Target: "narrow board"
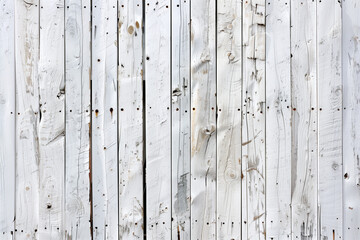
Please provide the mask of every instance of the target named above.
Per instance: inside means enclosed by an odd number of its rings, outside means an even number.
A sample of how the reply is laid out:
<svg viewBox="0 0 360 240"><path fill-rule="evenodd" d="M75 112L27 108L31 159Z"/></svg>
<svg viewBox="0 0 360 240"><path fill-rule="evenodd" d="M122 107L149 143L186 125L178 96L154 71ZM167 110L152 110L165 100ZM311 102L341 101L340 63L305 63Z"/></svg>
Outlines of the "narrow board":
<svg viewBox="0 0 360 240"><path fill-rule="evenodd" d="M216 110L216 9L216 0L196 0L191 3L191 210L191 239L216 239Z"/></svg>
<svg viewBox="0 0 360 240"><path fill-rule="evenodd" d="M319 141L319 174L318 178L319 214L320 239L343 239L343 211L342 207L343 197L342 191L343 173L342 150L342 81L341 74L342 70L341 51L342 42L341 13L341 1L323 1L319 0L317 4L317 23L318 85L319 125L318 131Z"/></svg>
<svg viewBox="0 0 360 240"><path fill-rule="evenodd" d="M117 36L117 0L110 0L106 1L98 0L92 0L92 81L91 90L92 96L91 149L92 205L92 213L93 223L92 227L94 239L109 240L118 238L118 163L117 154L118 150L117 127L117 56L118 49Z"/></svg>
<svg viewBox="0 0 360 240"><path fill-rule="evenodd" d="M317 238L318 234L317 193L318 161L317 137L318 123L317 86L316 25L316 1L309 0L303 1L291 0L291 94L292 100L291 104L292 112L292 145L291 176L292 235L293 239L310 238Z"/></svg>
<svg viewBox="0 0 360 240"><path fill-rule="evenodd" d="M120 239L144 239L144 227L143 176L143 153L144 149L143 128L143 81L142 77L143 73L143 53L142 49L143 27L143 21L142 16L143 6L141 0L120 0L118 3L118 13L119 17L118 30L119 47L118 60L118 110L118 118L119 164L119 235Z"/></svg>
<svg viewBox="0 0 360 240"><path fill-rule="evenodd" d="M241 239L241 133L241 107L242 85L242 41L241 37L242 21L242 6L240 1L236 0L221 0L217 2L217 47L217 107L218 111L217 124L217 141L216 139L217 159L217 239Z"/></svg>
<svg viewBox="0 0 360 240"><path fill-rule="evenodd" d="M191 137L190 132L190 76L190 1L174 0L172 3L172 27L171 31L172 39L172 106L172 131L171 135L172 141L172 229L172 239L190 239L191 232L190 211L190 162L191 150L190 141Z"/></svg>
<svg viewBox="0 0 360 240"><path fill-rule="evenodd" d="M14 233L17 240L28 239L39 239L39 186L40 182L39 175L39 140L38 133L40 116L39 111L39 84L38 80L39 42L39 0L34 0L29 2L25 2L21 0L15 0L15 34L16 95L16 122L16 199L15 203L16 207L15 229L19 230Z"/></svg>
<svg viewBox="0 0 360 240"><path fill-rule="evenodd" d="M291 233L291 142L291 89L290 66L290 0L278 0L272 1L268 0L266 6L266 105L267 103L266 112L266 207L267 211L266 218L266 235L268 239L291 239Z"/></svg>
<svg viewBox="0 0 360 240"><path fill-rule="evenodd" d="M65 116L64 112L65 98L64 57L64 0L55 0L53 1L40 1L40 38L39 47L40 51L39 66L39 101L40 110L38 135L39 141L39 172L40 176L39 205L39 239L60 239L64 234L64 223L65 217L64 210L65 190L64 186L65 178L64 174L65 166L64 152L65 142Z"/></svg>
<svg viewBox="0 0 360 240"><path fill-rule="evenodd" d="M360 194L360 136L360 81L359 83L360 76L359 68L360 60L360 53L358 47L360 43L360 6L358 0L348 0L342 2L342 61L343 73L342 77L343 81L343 151L343 195L343 211L344 217L343 222L344 232L343 239L356 239L360 234L360 208L359 204Z"/></svg>
<svg viewBox="0 0 360 240"><path fill-rule="evenodd" d="M89 136L90 130L90 92L91 42L91 22L90 10L91 12L90 0L65 0L65 71L66 87L65 94L66 98L65 115L66 119L65 146L65 190L65 216L66 223L65 230L65 238L70 240L91 239L90 218L91 209L90 188L90 140Z"/></svg>
<svg viewBox="0 0 360 240"><path fill-rule="evenodd" d="M242 237L245 239L265 239L265 213L266 209L265 202L265 122L265 23L265 0L250 0L243 2L243 75L242 102L243 106L242 117L242 217Z"/></svg>
<svg viewBox="0 0 360 240"><path fill-rule="evenodd" d="M146 129L146 219L146 238L151 240L154 239L171 239L171 108L171 34L171 0L150 0L146 2L145 11L145 88L146 96L145 103L146 119L145 123Z"/></svg>
<svg viewBox="0 0 360 240"><path fill-rule="evenodd" d="M0 234L2 235L0 238L5 240L12 239L14 231L15 207L15 31L15 6L13 0L0 0L0 56L1 54L0 63Z"/></svg>

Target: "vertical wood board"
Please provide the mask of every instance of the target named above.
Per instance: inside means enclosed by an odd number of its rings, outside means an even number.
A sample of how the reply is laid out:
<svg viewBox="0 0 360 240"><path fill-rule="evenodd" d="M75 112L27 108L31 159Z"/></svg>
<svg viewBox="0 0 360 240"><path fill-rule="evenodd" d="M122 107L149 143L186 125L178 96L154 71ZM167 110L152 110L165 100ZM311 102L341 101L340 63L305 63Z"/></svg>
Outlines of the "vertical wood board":
<svg viewBox="0 0 360 240"><path fill-rule="evenodd" d="M172 208L172 239L190 239L191 235L190 208L190 181L191 183L190 168L191 164L190 159L191 154L190 115L190 23L190 1L176 0L172 2L172 23L171 27L172 43L172 55L171 53L172 69L172 131L171 135L172 141Z"/></svg>
<svg viewBox="0 0 360 240"><path fill-rule="evenodd" d="M276 0L274 1L267 1L266 8L266 95L266 194L266 233L267 239L291 239L291 145L291 89L290 66L290 0Z"/></svg>
<svg viewBox="0 0 360 240"><path fill-rule="evenodd" d="M242 85L242 41L241 37L242 21L242 13L241 2L236 0L223 0L217 2L217 83L217 108L218 112L217 121L217 141L216 139L217 150L217 239L241 239L241 135L241 107Z"/></svg>
<svg viewBox="0 0 360 240"><path fill-rule="evenodd" d="M66 86L65 95L66 99L65 106L65 162L65 190L65 212L66 216L65 235L65 239L91 239L90 216L91 211L90 180L90 111L90 95L91 91L90 87L91 49L91 18L90 14L91 8L89 0L65 0L65 74Z"/></svg>
<svg viewBox="0 0 360 240"><path fill-rule="evenodd" d="M118 58L119 62L118 69L118 120L119 168L119 239L144 239L144 227L143 176L143 156L144 147L143 130L143 76L143 53L142 49L143 27L142 13L143 9L142 1L138 0L122 0L118 2L119 21L118 25L119 53Z"/></svg>
<svg viewBox="0 0 360 240"><path fill-rule="evenodd" d="M147 239L171 239L171 133L171 52L171 1L167 0L150 0L146 3L145 10L145 91L146 98L145 101L146 120L145 124L146 128L146 216L146 234Z"/></svg>

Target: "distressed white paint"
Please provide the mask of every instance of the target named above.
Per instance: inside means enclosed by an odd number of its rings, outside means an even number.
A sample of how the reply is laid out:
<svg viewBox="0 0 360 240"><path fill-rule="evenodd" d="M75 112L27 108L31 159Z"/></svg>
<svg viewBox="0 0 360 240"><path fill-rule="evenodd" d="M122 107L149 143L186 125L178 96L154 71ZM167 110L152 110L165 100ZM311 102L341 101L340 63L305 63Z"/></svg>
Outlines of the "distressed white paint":
<svg viewBox="0 0 360 240"><path fill-rule="evenodd" d="M278 0L272 1L268 0L266 7L266 75L266 181L266 235L267 239L291 239L291 133L291 90L290 67L290 0Z"/></svg>
<svg viewBox="0 0 360 240"><path fill-rule="evenodd" d="M317 4L317 53L318 83L319 127L318 132L319 140L318 144L319 150L319 165L318 188L319 204L319 230L321 239L343 239L343 229L342 225L343 221L342 201L342 183L343 173L342 168L343 164L342 159L342 85L341 73L342 71L341 54L341 37L342 33L341 24L341 1L323 1L319 0Z"/></svg>
<svg viewBox="0 0 360 240"><path fill-rule="evenodd" d="M28 4L20 0L15 0L15 41L16 73L16 113L16 144L16 213L15 228L19 230L15 232L16 239L25 239L38 238L39 222L39 141L38 137L39 117L39 91L38 76L39 42L39 0L32 1Z"/></svg>
<svg viewBox="0 0 360 240"><path fill-rule="evenodd" d="M144 239L143 235L144 223L143 218L144 214L143 210L144 206L143 199L143 142L143 81L142 77L143 73L142 31L142 12L143 8L141 0L122 0L118 2L119 22L118 36L119 42L118 91L118 104L119 108L118 117L118 121L119 167L119 235L120 239Z"/></svg>
<svg viewBox="0 0 360 240"><path fill-rule="evenodd" d="M14 231L15 207L15 31L15 7L13 0L0 0L0 86L0 235L0 239L12 239Z"/></svg>
<svg viewBox="0 0 360 240"><path fill-rule="evenodd" d="M244 177L242 180L242 237L245 239L265 239L266 232L265 227L265 0L251 0L243 2L243 85L242 104L244 105L242 113L242 173Z"/></svg>
<svg viewBox="0 0 360 240"><path fill-rule="evenodd" d="M190 1L174 0L172 3L172 59L172 131L171 135L172 141L172 229L172 239L190 239L190 231L191 227L190 216L190 162L191 150L190 141L191 137L190 132L190 51Z"/></svg>
<svg viewBox="0 0 360 240"><path fill-rule="evenodd" d="M215 52L216 46L216 0L196 0L191 2L191 210L191 239L216 239L216 56Z"/></svg>
<svg viewBox="0 0 360 240"><path fill-rule="evenodd" d="M236 0L222 0L217 2L217 107L218 111L217 126L217 141L216 139L217 152L217 239L241 239L241 133L241 107L242 85L242 60L241 23L242 10L240 1Z"/></svg>
<svg viewBox="0 0 360 240"><path fill-rule="evenodd" d="M118 185L117 132L117 30L117 0L111 0L105 1L99 0L93 0L92 5L92 108L91 147L92 154L91 159L92 193L93 239L117 239L118 235Z"/></svg>
<svg viewBox="0 0 360 240"><path fill-rule="evenodd" d="M316 45L316 2L311 0L303 1L292 0L291 3L291 66L291 92L292 100L291 104L292 112L292 135L291 186L292 200L291 204L292 208L292 230L294 239L300 239L304 237L309 239L316 238L318 234L317 215L317 185L318 157L317 142L318 108L317 104Z"/></svg>
<svg viewBox="0 0 360 240"><path fill-rule="evenodd" d="M360 53L359 49L360 39L360 2L356 0L347 0L342 3L342 44L343 88L343 154L343 194L343 212L344 216L343 223L343 230L344 232L343 239L356 239L360 234L360 208L359 204L360 194L360 140L359 136L360 132L360 64Z"/></svg>
<svg viewBox="0 0 360 240"><path fill-rule="evenodd" d="M65 161L64 163L65 127L64 103L65 95L64 68L64 0L56 0L52 1L40 1L40 38L39 47L40 51L39 66L39 101L40 111L38 132L39 146L39 172L40 178L39 201L39 239L59 239L64 233L64 200L65 191L64 187Z"/></svg>
<svg viewBox="0 0 360 240"><path fill-rule="evenodd" d="M170 111L171 103L171 63L170 65L171 41L170 37L171 29L171 0L150 0L146 3L145 10L145 78L146 97L145 101L146 113L146 197L146 229L147 239L171 239L171 109Z"/></svg>
<svg viewBox="0 0 360 240"><path fill-rule="evenodd" d="M90 141L89 137L90 125L90 77L91 49L90 43L91 37L90 26L91 20L90 13L91 9L89 0L65 0L65 54L66 104L65 111L66 121L65 134L66 142L65 150L66 172L65 187L66 191L65 195L66 233L66 239L72 240L91 239L90 218L91 205L90 192Z"/></svg>
<svg viewBox="0 0 360 240"><path fill-rule="evenodd" d="M358 1L268 0L198 0L152 0L144 3L139 0L45 0L0 0L0 219L0 239L141 239L145 237L151 239L263 239L355 239L359 236L359 141L357 135L359 131L359 55L358 50L360 21L358 15L359 5ZM144 220L144 208L148 216Z"/></svg>

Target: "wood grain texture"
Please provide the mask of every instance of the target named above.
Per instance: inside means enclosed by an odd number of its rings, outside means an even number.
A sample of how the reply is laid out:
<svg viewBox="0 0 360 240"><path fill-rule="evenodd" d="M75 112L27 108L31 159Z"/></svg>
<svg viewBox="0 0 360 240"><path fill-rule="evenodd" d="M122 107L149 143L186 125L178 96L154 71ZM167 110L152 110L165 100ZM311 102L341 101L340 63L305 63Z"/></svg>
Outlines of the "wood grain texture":
<svg viewBox="0 0 360 240"><path fill-rule="evenodd" d="M191 3L191 210L191 239L216 239L216 135L216 56L215 52L216 46L216 1L212 0L196 0Z"/></svg>
<svg viewBox="0 0 360 240"><path fill-rule="evenodd" d="M15 25L16 89L16 119L16 202L16 213L15 228L19 230L15 232L15 239L34 239L39 238L39 191L40 187L39 170L39 137L38 133L40 116L39 111L39 84L38 80L39 42L39 1L35 0L27 3L21 0L15 0Z"/></svg>
<svg viewBox="0 0 360 240"><path fill-rule="evenodd" d="M172 39L172 53L171 57L172 63L172 130L171 136L172 140L172 232L172 239L190 239L191 233L190 208L190 168L191 164L190 160L191 156L190 113L190 22L190 1L174 0L172 3L172 25L171 29Z"/></svg>
<svg viewBox="0 0 360 240"><path fill-rule="evenodd" d="M293 0L291 3L291 76L292 139L291 183L292 211L292 237L296 239L301 237L312 238L317 238L318 234L317 185L318 167L317 128L318 124L317 85L316 26L316 2L309 0L301 2Z"/></svg>
<svg viewBox="0 0 360 240"><path fill-rule="evenodd" d="M343 121L342 125L343 129L343 150L342 154L343 160L343 217L343 230L344 232L343 239L356 239L360 234L360 207L358 203L360 195L360 140L359 136L360 132L360 81L359 83L360 75L359 67L360 61L360 53L358 47L360 43L360 14L360 5L358 1L354 0L343 1L342 10L342 65L343 73L342 77L343 81Z"/></svg>
<svg viewBox="0 0 360 240"><path fill-rule="evenodd" d="M117 36L117 0L111 0L105 1L97 0L93 0L92 3L92 99L91 149L92 153L91 160L92 189L93 235L94 239L118 239L118 160L117 155L118 151L117 144L118 140L117 127L117 56L118 49Z"/></svg>
<svg viewBox="0 0 360 240"><path fill-rule="evenodd" d="M0 0L0 79L0 234L2 235L0 238L5 240L12 239L14 231L15 207L15 18L15 6L13 0Z"/></svg>
<svg viewBox="0 0 360 240"><path fill-rule="evenodd" d="M355 0L172 0L0 0L0 240L45 239L242 239L322 239L357 239L360 234L360 210L358 206L360 178L359 116L360 72L360 31L359 2Z"/></svg>
<svg viewBox="0 0 360 240"><path fill-rule="evenodd" d="M243 3L243 87L242 102L243 106L242 127L242 172L243 176L242 185L242 237L245 239L265 239L265 165L265 0L250 0Z"/></svg>
<svg viewBox="0 0 360 240"><path fill-rule="evenodd" d="M267 239L291 239L291 133L291 89L290 66L290 0L276 0L274 1L267 1L266 7L266 102L267 106L266 115L266 207L267 211L266 218L266 235Z"/></svg>
<svg viewBox="0 0 360 240"><path fill-rule="evenodd" d="M144 149L143 128L143 81L142 77L143 73L143 53L142 48L143 26L142 12L143 8L142 1L138 0L122 0L118 2L119 21L118 30L119 47L118 86L118 104L119 108L118 117L118 125L119 133L118 137L119 151L119 228L119 239L144 239L144 222L143 218L144 214L143 191L143 153Z"/></svg>
<svg viewBox="0 0 360 240"><path fill-rule="evenodd" d="M242 10L241 2L237 0L222 0L217 2L217 107L218 111L217 124L217 185L217 239L241 239L241 136L241 107L242 85L242 53L241 24Z"/></svg>
<svg viewBox="0 0 360 240"><path fill-rule="evenodd" d="M171 2L168 0L149 0L145 8L145 84L146 98L145 102L146 112L146 196L146 229L147 239L171 239L171 108L171 48Z"/></svg>
<svg viewBox="0 0 360 240"><path fill-rule="evenodd" d="M342 204L343 200L342 187L343 176L342 145L342 78L341 74L342 70L341 51L342 42L341 15L341 1L319 1L317 4L317 37L318 69L318 93L319 115L319 178L318 186L319 206L319 217L320 239L343 239L343 217Z"/></svg>
<svg viewBox="0 0 360 240"><path fill-rule="evenodd" d="M89 136L90 130L90 91L91 43L91 18L90 13L91 9L89 0L65 0L65 72L66 86L65 95L66 99L65 114L66 118L65 147L65 176L65 205L66 224L65 229L66 233L65 238L70 240L81 239L91 239L90 218L91 207L90 190L90 140Z"/></svg>
<svg viewBox="0 0 360 240"><path fill-rule="evenodd" d="M64 229L65 217L64 210L65 190L64 186L65 178L64 174L65 166L64 154L65 140L64 136L65 132L65 117L64 113L65 101L64 62L64 0L56 0L52 1L40 1L40 39L39 46L40 50L39 67L39 101L40 110L38 134L39 140L39 172L40 176L39 205L39 239L60 239L64 234Z"/></svg>

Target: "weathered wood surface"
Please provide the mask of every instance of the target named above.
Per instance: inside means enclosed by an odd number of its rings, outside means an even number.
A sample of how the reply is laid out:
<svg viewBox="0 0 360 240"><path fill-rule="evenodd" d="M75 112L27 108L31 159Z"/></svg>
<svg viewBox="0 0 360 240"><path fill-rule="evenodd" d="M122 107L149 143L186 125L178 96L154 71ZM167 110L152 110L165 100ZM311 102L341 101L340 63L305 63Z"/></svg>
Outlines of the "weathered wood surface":
<svg viewBox="0 0 360 240"><path fill-rule="evenodd" d="M39 102L40 112L38 129L39 151L39 210L39 239L60 239L64 234L65 213L64 209L65 191L65 158L64 154L65 142L65 93L64 58L64 0L54 0L52 1L40 1L39 32L40 36L39 49L39 67L38 71L39 77Z"/></svg>
<svg viewBox="0 0 360 240"><path fill-rule="evenodd" d="M291 96L292 120L291 118L292 134L291 139L292 145L291 154L291 193L292 239L309 238L317 238L318 234L318 203L317 199L318 155L318 116L317 81L316 30L316 2L310 0L299 2L301 1L291 0L291 7Z"/></svg>
<svg viewBox="0 0 360 240"><path fill-rule="evenodd" d="M360 132L360 67L360 53L359 49L360 39L360 15L358 14L360 10L360 5L358 1L354 0L343 1L342 10L342 58L343 104L343 124L342 122L343 131L342 135L343 139L343 151L342 155L343 159L343 218L343 239L356 239L360 234L360 208L359 204L360 194L360 140L359 136Z"/></svg>
<svg viewBox="0 0 360 240"><path fill-rule="evenodd" d="M191 2L191 239L216 239L216 153L216 59L216 0L196 0Z"/></svg>
<svg viewBox="0 0 360 240"><path fill-rule="evenodd" d="M93 219L92 228L94 239L105 239L109 240L118 238L118 160L117 155L118 151L117 116L117 54L118 49L117 36L117 0L111 0L105 1L99 0L92 0L92 47L92 80L91 91L92 95L91 150L92 204L92 215Z"/></svg>
<svg viewBox="0 0 360 240"><path fill-rule="evenodd" d="M291 236L291 148L291 89L290 66L290 49L291 45L290 36L290 5L288 0L277 0L273 1L267 0L266 11L266 106L266 213L266 235L268 239L289 239Z"/></svg>
<svg viewBox="0 0 360 240"><path fill-rule="evenodd" d="M266 176L265 167L265 78L265 0L250 0L244 2L242 11L243 19L242 33L243 35L243 69L242 73L243 79L242 86L242 102L243 106L242 117L242 173L243 177L242 182L242 239L265 239L266 235L265 224L265 186L265 180Z"/></svg>
<svg viewBox="0 0 360 240"><path fill-rule="evenodd" d="M172 131L171 129L172 146L171 151L172 163L172 238L177 239L179 238L184 240L191 239L190 199L190 186L191 178L190 174L191 158L191 139L190 130L191 126L190 117L190 35L190 1L174 0L172 3L172 23L171 27L172 43L172 78L171 82L172 98Z"/></svg>
<svg viewBox="0 0 360 240"><path fill-rule="evenodd" d="M342 187L343 183L342 134L342 97L343 99L341 48L342 44L341 11L341 1L319 1L317 4L317 48L318 104L319 109L318 120L318 146L319 154L318 165L319 169L318 174L318 181L319 231L321 239L343 239L343 211L342 204L343 200Z"/></svg>
<svg viewBox="0 0 360 240"><path fill-rule="evenodd" d="M15 14L14 1L8 0L1 0L0 3L0 64L0 234L4 235L0 239L12 239L12 233L14 233L15 203L15 118L15 34Z"/></svg>
<svg viewBox="0 0 360 240"><path fill-rule="evenodd" d="M118 125L119 173L118 177L119 181L118 185L119 189L119 235L120 239L143 239L144 219L143 185L144 143L144 139L143 128L144 124L143 103L143 54L142 47L143 27L142 14L143 8L141 0L122 0L118 2L119 21L118 26L119 51L118 54L118 100Z"/></svg>
<svg viewBox="0 0 360 240"><path fill-rule="evenodd" d="M146 235L147 239L171 239L171 216L172 210L171 199L171 122L171 48L171 0L150 0L146 3L145 10L145 60L145 97L146 155L146 216Z"/></svg>
<svg viewBox="0 0 360 240"><path fill-rule="evenodd" d="M217 106L218 115L217 120L217 142L216 140L217 151L217 239L240 239L241 235L241 124L242 68L242 57L241 20L242 14L241 2L236 0L222 0L217 2Z"/></svg>
<svg viewBox="0 0 360 240"><path fill-rule="evenodd" d="M15 210L16 214L15 223L15 228L19 230L15 232L15 239L39 239L39 192L40 188L39 171L39 140L38 133L40 116L39 107L39 83L38 79L39 43L39 0L32 1L28 4L20 0L15 2L15 46L16 84L16 112L16 159L10 159L7 161L16 161L16 193Z"/></svg>
<svg viewBox="0 0 360 240"><path fill-rule="evenodd" d="M66 239L91 239L90 218L91 207L90 188L90 140L89 136L90 132L90 110L91 93L90 89L91 47L91 29L90 0L65 0L65 7L65 77L66 81L65 96L66 100L65 113L66 120L65 145L65 169L66 173L65 186L66 191L65 196L66 225L65 229L66 233Z"/></svg>
<svg viewBox="0 0 360 240"><path fill-rule="evenodd" d="M261 239L319 239L357 239L360 233L359 184L360 79L359 71L360 3L354 0L335 1L313 0L191 0L46 0L0 0L0 240L37 239Z"/></svg>

